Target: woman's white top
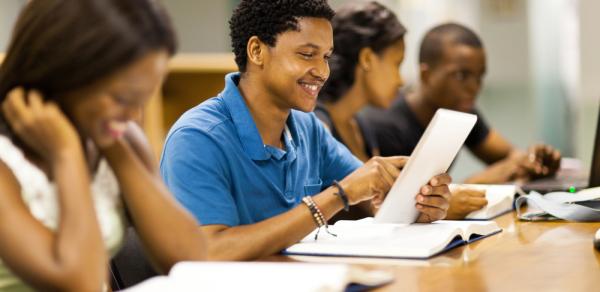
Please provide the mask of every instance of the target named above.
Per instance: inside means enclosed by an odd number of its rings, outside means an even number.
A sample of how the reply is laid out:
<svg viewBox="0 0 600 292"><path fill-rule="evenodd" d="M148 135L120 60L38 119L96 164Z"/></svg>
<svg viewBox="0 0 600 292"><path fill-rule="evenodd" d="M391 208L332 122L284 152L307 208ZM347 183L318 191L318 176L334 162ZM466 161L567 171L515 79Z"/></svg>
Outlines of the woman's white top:
<svg viewBox="0 0 600 292"><path fill-rule="evenodd" d="M12 172L21 187L21 195L24 202L28 207L33 217L39 221L50 230L56 230L60 219L60 214L57 187L46 175L42 170L26 159L21 149L17 147L6 137L0 135L0 159ZM114 254L119 248L124 236L124 214L118 182L112 170L106 160L102 159L92 179L91 186L91 192L104 243L110 254ZM12 274L8 268L0 261L0 291L31 291L19 278ZM27 252L27 247L23 247L23 252Z"/></svg>

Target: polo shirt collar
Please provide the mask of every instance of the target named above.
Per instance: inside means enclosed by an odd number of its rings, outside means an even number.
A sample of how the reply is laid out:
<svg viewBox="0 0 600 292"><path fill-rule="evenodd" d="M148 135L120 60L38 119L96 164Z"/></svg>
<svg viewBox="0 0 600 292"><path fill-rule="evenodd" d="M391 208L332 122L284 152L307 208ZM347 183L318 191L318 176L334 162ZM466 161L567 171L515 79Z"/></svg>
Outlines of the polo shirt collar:
<svg viewBox="0 0 600 292"><path fill-rule="evenodd" d="M240 72L227 74L225 78L225 88L221 94L225 103L237 132L238 136L246 154L253 160L267 160L271 158L272 154L266 149L255 123L246 103L239 90L238 86L240 78ZM293 115L293 110L290 114L286 123L293 141L288 141L288 137L284 138L287 153L293 152L292 158L295 158L295 153L297 146L298 136L297 129Z"/></svg>

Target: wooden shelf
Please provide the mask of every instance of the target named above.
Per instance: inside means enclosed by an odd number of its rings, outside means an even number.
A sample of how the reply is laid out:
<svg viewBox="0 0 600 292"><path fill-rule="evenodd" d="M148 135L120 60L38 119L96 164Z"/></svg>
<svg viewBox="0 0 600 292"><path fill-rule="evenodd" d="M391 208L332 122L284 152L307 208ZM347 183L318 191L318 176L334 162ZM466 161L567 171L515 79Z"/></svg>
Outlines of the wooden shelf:
<svg viewBox="0 0 600 292"><path fill-rule="evenodd" d="M207 53L205 54L179 54L175 56L170 60L169 67L170 72L183 73L219 73L235 71L238 70L234 60L234 55L229 53Z"/></svg>

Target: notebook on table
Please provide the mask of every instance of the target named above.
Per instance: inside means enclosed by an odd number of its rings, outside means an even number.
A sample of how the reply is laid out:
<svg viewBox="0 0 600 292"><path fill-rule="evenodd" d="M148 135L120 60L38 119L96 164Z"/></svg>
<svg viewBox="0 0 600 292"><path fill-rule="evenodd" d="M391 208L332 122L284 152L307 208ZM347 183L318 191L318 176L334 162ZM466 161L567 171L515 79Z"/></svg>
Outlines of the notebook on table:
<svg viewBox="0 0 600 292"><path fill-rule="evenodd" d="M502 231L494 221L447 221L443 220L425 224L416 223L412 224L375 223L372 217L356 221L342 220L329 227L329 231L337 236L331 235L321 231L315 240L317 229L298 243L284 250L282 254L289 255L327 256L346 257L399 258L412 259L427 259L461 245L467 244Z"/></svg>

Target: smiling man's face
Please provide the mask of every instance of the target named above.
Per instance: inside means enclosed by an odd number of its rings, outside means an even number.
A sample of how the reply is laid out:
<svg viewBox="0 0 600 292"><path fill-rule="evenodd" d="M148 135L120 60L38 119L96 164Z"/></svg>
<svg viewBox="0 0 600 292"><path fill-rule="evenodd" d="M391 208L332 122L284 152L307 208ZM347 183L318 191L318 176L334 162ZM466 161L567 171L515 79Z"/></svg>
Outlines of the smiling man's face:
<svg viewBox="0 0 600 292"><path fill-rule="evenodd" d="M263 70L263 79L269 94L275 98L274 102L281 108L295 109L305 112L310 112L314 110L319 92L330 74L328 61L333 49L333 30L329 20L322 18L303 17L298 19L298 30L289 30L278 35L275 46L269 48L264 61Z"/></svg>

